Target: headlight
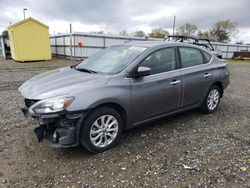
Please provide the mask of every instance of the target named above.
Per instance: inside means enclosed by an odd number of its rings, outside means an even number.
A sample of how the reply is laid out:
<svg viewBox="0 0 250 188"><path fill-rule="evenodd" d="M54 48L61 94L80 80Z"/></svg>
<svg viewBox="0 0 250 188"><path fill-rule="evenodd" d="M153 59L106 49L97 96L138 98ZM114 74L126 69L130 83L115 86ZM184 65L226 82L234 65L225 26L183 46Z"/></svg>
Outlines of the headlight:
<svg viewBox="0 0 250 188"><path fill-rule="evenodd" d="M37 114L52 113L61 111L65 109L71 104L74 99L74 97L70 97L62 96L61 97L57 97L44 100L42 100L34 104L29 108L29 112L32 114Z"/></svg>

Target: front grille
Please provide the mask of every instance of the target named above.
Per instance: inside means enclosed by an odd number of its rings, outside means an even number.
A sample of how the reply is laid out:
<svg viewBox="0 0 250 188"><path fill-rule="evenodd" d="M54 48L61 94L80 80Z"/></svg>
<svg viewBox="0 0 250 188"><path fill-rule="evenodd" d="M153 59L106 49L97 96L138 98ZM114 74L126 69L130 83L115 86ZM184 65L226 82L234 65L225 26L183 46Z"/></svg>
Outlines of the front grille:
<svg viewBox="0 0 250 188"><path fill-rule="evenodd" d="M35 103L39 101L39 100L25 99L24 100L25 106L28 108L34 104Z"/></svg>

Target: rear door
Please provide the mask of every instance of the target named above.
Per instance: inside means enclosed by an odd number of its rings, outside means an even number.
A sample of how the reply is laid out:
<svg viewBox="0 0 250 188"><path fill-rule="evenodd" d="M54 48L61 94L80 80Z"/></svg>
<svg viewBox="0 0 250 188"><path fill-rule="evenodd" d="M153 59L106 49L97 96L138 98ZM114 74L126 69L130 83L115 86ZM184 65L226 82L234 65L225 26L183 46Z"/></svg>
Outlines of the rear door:
<svg viewBox="0 0 250 188"><path fill-rule="evenodd" d="M207 63L211 60L211 55L207 54L205 55L210 56L210 60L209 57L206 57L200 49L188 47L179 47L179 50L181 62L181 73L183 76L183 89L182 104L182 108L189 107L201 103L208 89L212 83L212 77L213 71L208 68Z"/></svg>
<svg viewBox="0 0 250 188"><path fill-rule="evenodd" d="M173 48L165 48L156 51L152 53L143 60L140 64L140 66L145 66L151 68L151 75L139 78L130 78L131 88L132 103L133 121L138 122L172 111L176 110L179 108L181 84L181 75L180 70L177 70L177 66L176 55L177 49Z"/></svg>

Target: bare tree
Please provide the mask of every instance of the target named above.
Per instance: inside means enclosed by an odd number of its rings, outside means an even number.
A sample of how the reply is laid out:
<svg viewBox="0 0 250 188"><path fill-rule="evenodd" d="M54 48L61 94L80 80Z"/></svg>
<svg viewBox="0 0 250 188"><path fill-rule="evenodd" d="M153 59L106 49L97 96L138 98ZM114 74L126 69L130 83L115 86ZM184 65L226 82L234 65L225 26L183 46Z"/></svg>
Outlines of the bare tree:
<svg viewBox="0 0 250 188"><path fill-rule="evenodd" d="M208 31L198 31L198 37L206 39L210 39L210 32Z"/></svg>
<svg viewBox="0 0 250 188"><path fill-rule="evenodd" d="M237 28L238 24L235 22L230 21L232 20L225 20L223 21L219 21L214 24L211 28L210 30L206 31L199 31L198 35L201 37L208 38L212 41L219 42L227 42L231 41L231 37L236 35L235 34L238 32Z"/></svg>
<svg viewBox="0 0 250 188"><path fill-rule="evenodd" d="M182 25L177 28L177 34L180 35L184 35L188 36L195 35L198 29L198 27L196 25L188 23L187 23L183 25Z"/></svg>
<svg viewBox="0 0 250 188"><path fill-rule="evenodd" d="M119 32L119 35L122 36L128 36L128 34L127 30L123 30Z"/></svg>
<svg viewBox="0 0 250 188"><path fill-rule="evenodd" d="M213 39L218 42L227 42L231 41L230 37L234 36L237 32L237 28L238 24L229 20L224 20L226 21L219 21L214 24L210 32Z"/></svg>
<svg viewBox="0 0 250 188"><path fill-rule="evenodd" d="M244 41L242 40L234 42L237 44L244 44Z"/></svg>
<svg viewBox="0 0 250 188"><path fill-rule="evenodd" d="M90 31L91 34L104 34L104 31Z"/></svg>

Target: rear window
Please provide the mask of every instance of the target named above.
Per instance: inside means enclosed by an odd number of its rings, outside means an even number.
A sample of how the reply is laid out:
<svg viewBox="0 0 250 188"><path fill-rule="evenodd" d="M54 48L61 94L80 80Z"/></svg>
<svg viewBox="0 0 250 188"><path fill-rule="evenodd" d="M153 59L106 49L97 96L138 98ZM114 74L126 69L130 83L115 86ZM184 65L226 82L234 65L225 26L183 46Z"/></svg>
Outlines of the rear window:
<svg viewBox="0 0 250 188"><path fill-rule="evenodd" d="M183 68L199 65L203 64L204 63L203 61L203 57L200 51L200 50L194 48L186 47L180 47L179 50L180 48L180 53L181 57L182 65Z"/></svg>
<svg viewBox="0 0 250 188"><path fill-rule="evenodd" d="M207 63L211 60L212 56L208 53L203 51L204 59L205 59L205 63Z"/></svg>

